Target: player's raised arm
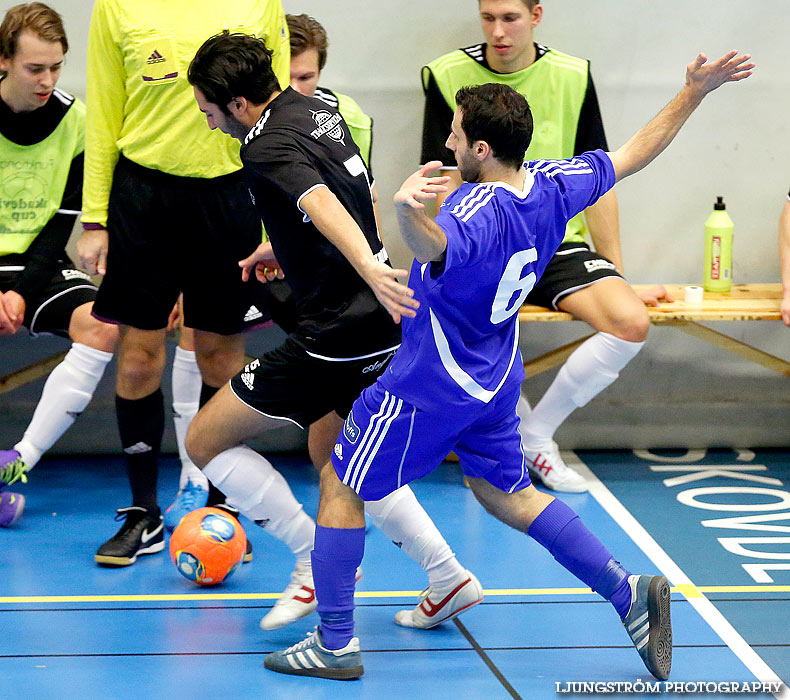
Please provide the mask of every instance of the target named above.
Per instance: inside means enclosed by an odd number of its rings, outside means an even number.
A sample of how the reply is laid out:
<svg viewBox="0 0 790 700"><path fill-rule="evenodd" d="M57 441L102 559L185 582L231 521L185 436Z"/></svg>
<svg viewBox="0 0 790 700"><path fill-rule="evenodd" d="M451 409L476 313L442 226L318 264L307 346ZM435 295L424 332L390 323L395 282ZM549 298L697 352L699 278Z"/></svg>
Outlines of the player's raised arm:
<svg viewBox="0 0 790 700"><path fill-rule="evenodd" d="M447 239L443 230L431 219L426 215L424 202L436 199L438 194L446 192L450 178L446 176L428 177L428 173L440 167L441 163L433 160L423 166L406 180L394 197L399 224L403 238L417 260L421 263L440 260L443 256L447 246Z"/></svg>
<svg viewBox="0 0 790 700"><path fill-rule="evenodd" d="M413 291L398 281L397 277L407 277L407 270L395 269L375 259L369 245L357 223L333 193L326 187L318 187L301 199L300 207L310 218L315 226L344 256L368 285L396 323L400 322L402 316L414 317L419 304L413 297Z"/></svg>
<svg viewBox="0 0 790 700"><path fill-rule="evenodd" d="M747 54L740 55L734 49L715 61L708 63L705 54L700 54L687 67L685 85L670 103L652 120L629 140L624 146L609 154L614 167L617 181L635 173L642 169L661 153L672 141L684 123L706 95L726 83L739 81L749 77L755 64L750 62L751 55Z"/></svg>

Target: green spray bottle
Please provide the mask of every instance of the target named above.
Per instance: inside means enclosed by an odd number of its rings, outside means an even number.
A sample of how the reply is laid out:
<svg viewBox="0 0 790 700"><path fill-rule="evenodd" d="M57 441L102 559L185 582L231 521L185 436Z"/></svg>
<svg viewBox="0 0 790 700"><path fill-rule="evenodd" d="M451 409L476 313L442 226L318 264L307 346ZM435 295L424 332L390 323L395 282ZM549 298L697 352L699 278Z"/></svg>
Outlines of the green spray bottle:
<svg viewBox="0 0 790 700"><path fill-rule="evenodd" d="M705 223L704 283L704 291L715 292L729 292L732 285L732 263L733 223L726 211L722 196L718 196L713 211Z"/></svg>

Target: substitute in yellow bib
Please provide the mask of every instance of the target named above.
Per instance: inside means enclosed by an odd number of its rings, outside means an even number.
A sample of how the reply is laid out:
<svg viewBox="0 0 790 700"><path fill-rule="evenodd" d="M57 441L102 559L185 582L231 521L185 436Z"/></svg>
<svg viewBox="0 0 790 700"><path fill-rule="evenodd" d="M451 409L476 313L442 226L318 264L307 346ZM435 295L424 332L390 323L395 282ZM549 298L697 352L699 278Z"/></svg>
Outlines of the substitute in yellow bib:
<svg viewBox="0 0 790 700"><path fill-rule="evenodd" d="M9 485L27 481L27 473L88 405L110 359L117 339L117 329L90 316L97 290L90 277L74 267L65 250L81 205L85 118L85 106L80 100L56 87L68 44L60 15L45 4L37 2L14 6L6 13L0 26L0 335L15 335L24 325L32 336L50 333L73 340L64 360L48 376L39 402L22 439L9 450L0 450L0 527L12 523L22 512L25 497L3 490Z"/></svg>
<svg viewBox="0 0 790 700"><path fill-rule="evenodd" d="M100 548L95 558L100 565L123 566L134 563L138 555L163 550L163 520L157 502L157 461L164 425L164 407L160 384L165 356L165 330L175 302L183 292L184 325L195 329L195 353L203 383L201 402L207 401L243 364L242 330L271 320L264 285L242 283L238 261L248 256L261 241L261 228L242 178L238 143L218 132L211 132L197 107L185 71L201 43L223 29L261 36L274 51L274 70L283 87L288 84L289 62L288 32L280 0L96 0L89 29L87 65L87 111L83 221L84 231L77 248L86 271L105 275L94 308L94 314L121 327L116 406L122 445L128 465L132 504L118 513L126 521L117 534ZM224 504L224 496L211 488L198 505Z"/></svg>
<svg viewBox="0 0 790 700"><path fill-rule="evenodd" d="M592 206L569 222L563 242L525 302L567 311L599 331L572 354L538 404L531 410L524 396L519 403L523 447L533 478L554 490L576 492L588 489L583 478L564 464L552 435L574 409L584 405L612 382L643 345L650 326L645 304L655 305L660 298L669 299L662 286L638 296L623 277L616 197L613 189ZM539 0L479 0L479 16L486 41L442 56L422 68L422 81L426 98L421 163L439 159L453 180L451 190L462 182L445 143L454 111L456 91L464 86L492 83L506 84L527 98L534 116L534 135L525 160L566 159L594 149L608 150L600 112L588 61L536 43L533 36L544 12ZM596 250L591 250L584 239L588 232Z"/></svg>

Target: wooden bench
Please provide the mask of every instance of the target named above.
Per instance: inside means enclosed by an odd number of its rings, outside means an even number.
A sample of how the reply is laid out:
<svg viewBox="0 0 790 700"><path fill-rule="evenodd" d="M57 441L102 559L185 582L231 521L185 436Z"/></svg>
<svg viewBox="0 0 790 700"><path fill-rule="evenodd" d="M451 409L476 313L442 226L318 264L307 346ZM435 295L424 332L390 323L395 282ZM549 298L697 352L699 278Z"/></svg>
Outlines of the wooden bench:
<svg viewBox="0 0 790 700"><path fill-rule="evenodd" d="M781 309L782 292L780 283L734 285L729 293L715 293L705 292L702 304L697 306L687 305L684 301L684 285L674 284L664 285L674 302L661 302L657 307L648 307L649 320L653 325L674 327L684 332L790 378L790 363L734 338L704 326L699 322L738 321L781 321ZM538 357L525 361L524 366L528 378L562 364L575 349L591 336L588 336ZM571 314L532 305L524 305L519 312L519 322L560 322L577 320ZM655 285L634 285L634 289L649 289Z"/></svg>
<svg viewBox="0 0 790 700"><path fill-rule="evenodd" d="M790 363L784 360L700 324L700 322L735 321L781 321L780 309L782 296L780 283L734 285L728 294L706 292L701 306L686 305L684 301L684 285L664 285L675 301L647 308L651 323L660 326L671 326L790 378ZM0 378L0 395L48 374L66 356L64 351ZM568 356L591 335L538 357L525 361L524 366L528 378L564 363ZM519 312L519 322L563 322L576 320L571 314L525 304ZM637 289L649 289L654 285L633 285Z"/></svg>

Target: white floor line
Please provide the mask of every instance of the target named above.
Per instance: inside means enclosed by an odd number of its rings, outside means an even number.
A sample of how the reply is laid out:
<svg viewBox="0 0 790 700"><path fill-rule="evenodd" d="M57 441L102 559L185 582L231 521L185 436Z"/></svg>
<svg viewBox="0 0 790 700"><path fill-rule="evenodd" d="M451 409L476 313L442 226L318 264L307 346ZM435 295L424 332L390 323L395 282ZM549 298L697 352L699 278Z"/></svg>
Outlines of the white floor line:
<svg viewBox="0 0 790 700"><path fill-rule="evenodd" d="M784 683L777 675L747 643L715 606L700 592L689 578L634 517L574 452L568 452L563 455L567 464L587 479L590 493L624 531L670 581L674 585L680 587L689 602L718 635L754 675L761 682ZM790 689L784 684L782 690L774 696L779 700L790 700Z"/></svg>

